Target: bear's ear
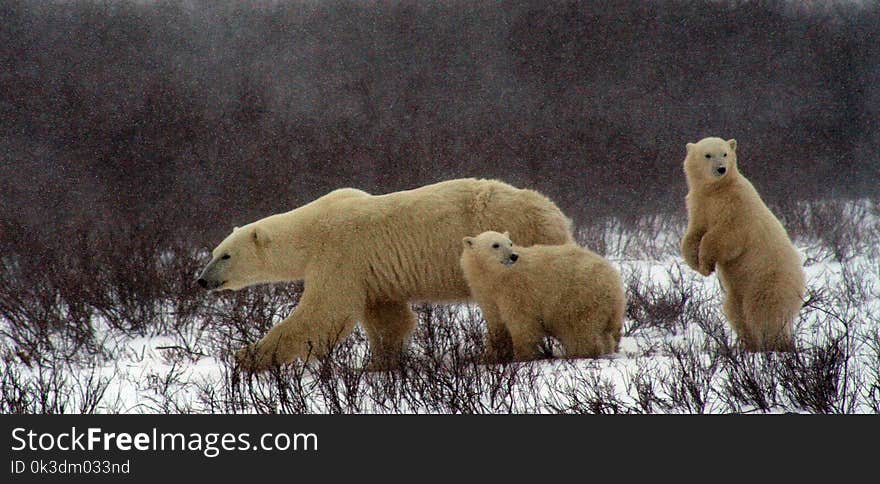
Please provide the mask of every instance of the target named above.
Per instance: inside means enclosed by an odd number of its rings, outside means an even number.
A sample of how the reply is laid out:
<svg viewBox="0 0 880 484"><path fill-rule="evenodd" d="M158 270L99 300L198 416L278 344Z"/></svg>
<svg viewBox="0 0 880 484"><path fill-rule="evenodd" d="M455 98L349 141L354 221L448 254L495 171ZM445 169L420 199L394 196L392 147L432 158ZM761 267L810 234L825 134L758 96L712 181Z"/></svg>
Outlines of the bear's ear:
<svg viewBox="0 0 880 484"><path fill-rule="evenodd" d="M233 226L233 233L239 230L239 227L235 226L234 228Z"/></svg>
<svg viewBox="0 0 880 484"><path fill-rule="evenodd" d="M464 237L462 240L463 246L466 248L472 248L474 243L474 238L470 237Z"/></svg>
<svg viewBox="0 0 880 484"><path fill-rule="evenodd" d="M687 143L686 146L687 153L691 153L692 149L696 146L694 143Z"/></svg>
<svg viewBox="0 0 880 484"><path fill-rule="evenodd" d="M508 231L505 231L502 235L507 238L510 239L510 236Z"/></svg>
<svg viewBox="0 0 880 484"><path fill-rule="evenodd" d="M270 239L267 233L264 229L259 227L255 227L252 232L251 237L252 241L259 247L265 247L270 243Z"/></svg>
<svg viewBox="0 0 880 484"><path fill-rule="evenodd" d="M735 139L731 139L727 141L727 143L732 151L736 151L737 143Z"/></svg>

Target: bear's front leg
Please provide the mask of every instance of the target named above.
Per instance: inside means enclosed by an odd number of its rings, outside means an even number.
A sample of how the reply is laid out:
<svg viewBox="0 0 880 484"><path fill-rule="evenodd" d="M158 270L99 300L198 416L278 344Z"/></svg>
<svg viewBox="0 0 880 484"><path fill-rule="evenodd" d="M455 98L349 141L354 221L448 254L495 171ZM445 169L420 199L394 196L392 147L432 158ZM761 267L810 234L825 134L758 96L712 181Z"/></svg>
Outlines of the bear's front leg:
<svg viewBox="0 0 880 484"><path fill-rule="evenodd" d="M698 259L696 270L702 275L708 277L714 272L717 259L717 253L716 248L710 237L705 236L700 240Z"/></svg>
<svg viewBox="0 0 880 484"><path fill-rule="evenodd" d="M485 338L485 346L486 352L485 361L488 363L498 363L509 362L513 357L513 352L511 336L503 322L498 309L494 304L487 303L481 305L481 310L487 325L487 334Z"/></svg>
<svg viewBox="0 0 880 484"><path fill-rule="evenodd" d="M684 259L688 266L695 270L699 270L699 264L701 241L705 233L704 231L691 228L690 227L682 240L681 245L681 252Z"/></svg>
<svg viewBox="0 0 880 484"><path fill-rule="evenodd" d="M724 232L717 230L709 230L702 238L699 245L699 249L698 272L704 276L709 276L714 272L717 263L730 261L742 254L743 242L739 240L737 234L729 232Z"/></svg>
<svg viewBox="0 0 880 484"><path fill-rule="evenodd" d="M292 318L289 318L283 322L273 327L259 342L245 346L235 353L235 359L236 365L243 370L251 372L261 372L288 362L292 361L298 357L305 358L301 346L298 342L298 337L287 322Z"/></svg>
<svg viewBox="0 0 880 484"><path fill-rule="evenodd" d="M540 356L540 345L545 335L542 329L539 321L532 317L522 314L505 314L506 325L511 337L512 346L514 361L530 361L536 359Z"/></svg>
<svg viewBox="0 0 880 484"><path fill-rule="evenodd" d="M259 342L241 349L235 355L236 364L245 371L258 372L298 359L305 360L324 357L335 345L350 334L354 326L354 320L351 313L341 310L341 306L332 306L321 304L307 290L303 295L297 308L283 321L271 329Z"/></svg>

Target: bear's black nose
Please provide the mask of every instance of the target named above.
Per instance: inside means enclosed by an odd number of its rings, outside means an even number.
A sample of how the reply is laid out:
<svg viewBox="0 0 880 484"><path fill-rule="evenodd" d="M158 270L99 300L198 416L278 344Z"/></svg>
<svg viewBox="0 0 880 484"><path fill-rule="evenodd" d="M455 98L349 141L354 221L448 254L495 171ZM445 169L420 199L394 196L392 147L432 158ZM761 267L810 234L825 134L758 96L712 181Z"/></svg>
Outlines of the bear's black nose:
<svg viewBox="0 0 880 484"><path fill-rule="evenodd" d="M514 262L518 260L518 254L514 253L512 253L509 258L510 258L510 260Z"/></svg>
<svg viewBox="0 0 880 484"><path fill-rule="evenodd" d="M724 167L719 167L717 170L718 173L722 175L725 174L726 170L726 168Z"/></svg>
<svg viewBox="0 0 880 484"><path fill-rule="evenodd" d="M208 283L206 279L202 278L198 278L197 282L202 288L206 288L208 287Z"/></svg>

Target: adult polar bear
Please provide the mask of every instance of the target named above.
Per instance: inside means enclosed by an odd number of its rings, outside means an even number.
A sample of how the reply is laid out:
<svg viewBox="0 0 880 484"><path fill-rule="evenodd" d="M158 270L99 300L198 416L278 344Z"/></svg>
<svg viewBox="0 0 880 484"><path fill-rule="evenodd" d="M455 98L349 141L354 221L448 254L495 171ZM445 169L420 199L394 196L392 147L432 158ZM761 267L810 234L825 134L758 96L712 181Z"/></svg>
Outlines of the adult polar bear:
<svg viewBox="0 0 880 484"><path fill-rule="evenodd" d="M571 222L550 199L535 191L516 188L496 180L457 179L399 192L376 196L350 188L337 190L292 211L271 216L236 229L212 251L212 259L199 277L198 283L210 290L236 290L253 284L303 280L306 286L296 309L256 344L238 351L236 360L243 369L258 371L299 358L322 357L332 345L348 335L358 321L362 324L370 341L374 368L394 366L417 319L409 305L410 301L449 302L469 300L470 294L459 264L462 237L490 230L507 230L521 245L571 243Z"/></svg>

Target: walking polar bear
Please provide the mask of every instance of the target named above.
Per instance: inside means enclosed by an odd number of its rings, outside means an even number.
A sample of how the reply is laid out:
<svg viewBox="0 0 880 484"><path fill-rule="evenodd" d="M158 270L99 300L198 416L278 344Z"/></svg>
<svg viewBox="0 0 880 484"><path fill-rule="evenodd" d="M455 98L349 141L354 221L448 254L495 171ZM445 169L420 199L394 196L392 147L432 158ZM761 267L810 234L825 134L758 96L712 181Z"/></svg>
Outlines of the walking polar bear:
<svg viewBox="0 0 880 484"><path fill-rule="evenodd" d="M464 237L461 265L465 277L488 325L487 349L490 360L506 360L512 357L519 362L538 357L540 344L545 336L553 336L563 345L567 357L596 357L617 351L621 335L625 306L625 297L619 273L602 257L573 243L563 245L522 247L514 246L508 234L488 231L474 237Z"/></svg>
<svg viewBox="0 0 880 484"><path fill-rule="evenodd" d="M688 144L684 168L689 190L687 195L688 227L681 243L682 254L687 264L705 277L716 271L725 293L724 311L744 348L750 351L789 350L793 348L793 322L801 308L805 290L805 279L801 259L783 226L767 207L751 183L738 172L735 140L724 140L712 137Z"/></svg>
<svg viewBox="0 0 880 484"><path fill-rule="evenodd" d="M301 280L306 284L297 308L259 342L236 353L237 363L246 370L261 371L279 363L325 355L334 343L347 336L359 321L368 335L375 368L394 367L417 320L409 305L410 301L457 302L471 299L459 262L462 236L503 227L524 244L562 244L573 241L570 221L553 202L538 192L516 188L496 180L458 179L379 196L350 188L337 190L290 212L270 216L236 229L212 251L212 259L199 276L198 283L209 290L235 290L255 284Z"/></svg>

